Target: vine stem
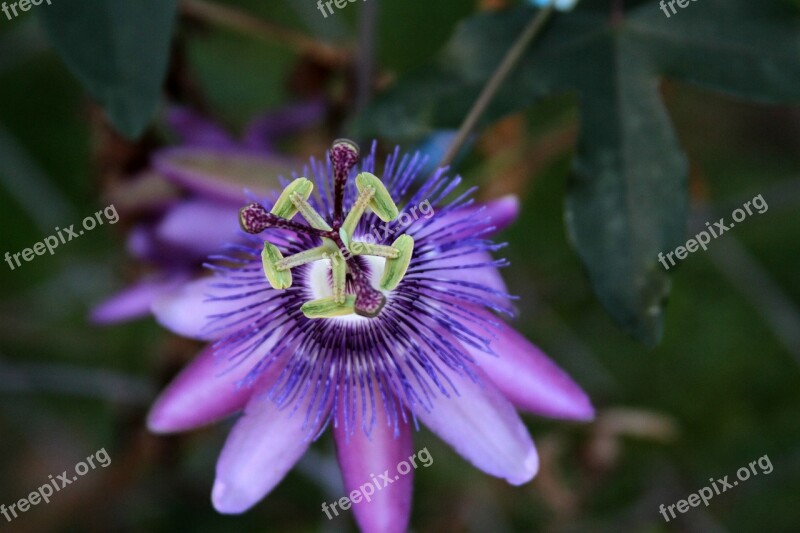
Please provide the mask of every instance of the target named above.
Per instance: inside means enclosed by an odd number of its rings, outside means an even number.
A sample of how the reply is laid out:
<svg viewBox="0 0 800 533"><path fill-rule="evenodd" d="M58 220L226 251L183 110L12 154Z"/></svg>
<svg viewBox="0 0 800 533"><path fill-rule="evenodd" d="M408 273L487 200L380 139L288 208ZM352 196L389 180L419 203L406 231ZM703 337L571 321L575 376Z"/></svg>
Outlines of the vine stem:
<svg viewBox="0 0 800 533"><path fill-rule="evenodd" d="M371 97L374 65L376 50L376 38L379 3L375 1L365 3L360 11L358 58L356 77L356 86L355 111L359 112L365 108Z"/></svg>
<svg viewBox="0 0 800 533"><path fill-rule="evenodd" d="M541 32L556 9L552 1L548 6L539 11L528 24L516 41L508 51L490 78L462 123L455 137L439 165L441 167L448 166L456 156L501 86L513 70L522 57L526 49Z"/></svg>
<svg viewBox="0 0 800 533"><path fill-rule="evenodd" d="M352 54L347 50L317 40L301 32L287 28L254 16L237 8L203 0L181 0L180 4L181 10L186 15L249 35L285 45L301 53L307 53L322 62L333 67L338 67L349 62Z"/></svg>

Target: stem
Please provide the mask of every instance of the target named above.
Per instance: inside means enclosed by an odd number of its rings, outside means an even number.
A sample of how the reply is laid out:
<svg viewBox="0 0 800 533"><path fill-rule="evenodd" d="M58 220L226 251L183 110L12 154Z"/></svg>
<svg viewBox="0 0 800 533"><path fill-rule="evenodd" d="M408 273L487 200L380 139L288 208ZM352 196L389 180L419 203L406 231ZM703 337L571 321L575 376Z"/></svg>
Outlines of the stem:
<svg viewBox="0 0 800 533"><path fill-rule="evenodd" d="M540 33L555 10L554 4L552 1L548 6L539 11L528 24L520 36L508 51L488 82L461 125L454 140L440 163L440 167L448 166L454 159L499 89L522 57L527 47Z"/></svg>
<svg viewBox="0 0 800 533"><path fill-rule="evenodd" d="M359 39L356 90L355 112L360 111L365 108L371 97L375 48L376 26L379 5L377 1L371 1L364 4L361 9L359 24Z"/></svg>
<svg viewBox="0 0 800 533"><path fill-rule="evenodd" d="M321 62L334 67L338 67L348 62L351 54L343 49L317 40L301 32L280 26L271 22L259 18L233 7L218 4L204 0L181 0L181 9L184 14L198 19L247 34L255 37L284 45L301 53L306 53L316 58Z"/></svg>
<svg viewBox="0 0 800 533"><path fill-rule="evenodd" d="M617 26L623 21L624 17L624 6L623 0L614 0L612 6L611 21L613 26Z"/></svg>

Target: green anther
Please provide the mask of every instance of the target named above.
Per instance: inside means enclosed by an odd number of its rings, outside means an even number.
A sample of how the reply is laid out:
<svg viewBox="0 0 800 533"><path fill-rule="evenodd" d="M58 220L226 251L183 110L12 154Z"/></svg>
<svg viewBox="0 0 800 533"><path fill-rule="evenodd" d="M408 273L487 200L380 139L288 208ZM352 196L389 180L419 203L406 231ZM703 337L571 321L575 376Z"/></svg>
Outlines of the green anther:
<svg viewBox="0 0 800 533"><path fill-rule="evenodd" d="M305 178L297 178L284 189L271 211L272 214L288 220L294 217L298 213L298 208L292 200L292 195L297 194L304 202L308 199L313 191L313 183L309 180Z"/></svg>
<svg viewBox="0 0 800 533"><path fill-rule="evenodd" d="M306 199L296 192L292 192L289 197L294 205L303 217L313 228L325 231L331 231L332 229L324 219L311 205L307 200L307 196Z"/></svg>
<svg viewBox="0 0 800 533"><path fill-rule="evenodd" d="M329 318L349 315L355 313L355 295L347 295L346 299L344 303L337 303L333 297L328 297L307 302L302 305L301 310L307 318L313 319L320 318Z"/></svg>
<svg viewBox="0 0 800 533"><path fill-rule="evenodd" d="M386 188L379 178L372 174L367 172L363 172L358 175L356 179L356 186L360 192L369 189L374 189L369 204L370 209L384 222L388 222L396 219L399 215L399 211L391 196Z"/></svg>
<svg viewBox="0 0 800 533"><path fill-rule="evenodd" d="M400 256L400 251L390 246L373 244L358 241L352 243L349 248L353 255L364 255L389 258L394 260Z"/></svg>
<svg viewBox="0 0 800 533"><path fill-rule="evenodd" d="M345 243L349 243L351 237L362 216L366 209L371 203L376 190L372 187L361 188L359 185L359 195L347 216L340 230L340 235Z"/></svg>
<svg viewBox="0 0 800 533"><path fill-rule="evenodd" d="M278 268L278 264L284 259L279 249L268 242L265 242L262 254L262 263L265 274L271 285L275 289L281 290L291 287L292 283L292 275L290 270L282 270Z"/></svg>
<svg viewBox="0 0 800 533"><path fill-rule="evenodd" d="M329 256L331 263L332 273L333 297L335 302L339 304L344 304L346 297L346 282L347 264L345 259L339 251L337 253Z"/></svg>
<svg viewBox="0 0 800 533"><path fill-rule="evenodd" d="M326 258L329 251L329 246L320 246L315 248L303 251L282 259L275 264L276 269L279 271L283 271L303 265L312 262Z"/></svg>
<svg viewBox="0 0 800 533"><path fill-rule="evenodd" d="M390 258L386 260L383 274L380 285L381 289L388 291L394 290L406 274L410 262L414 247L414 241L412 237L408 235L402 235L390 246L399 252L398 258Z"/></svg>

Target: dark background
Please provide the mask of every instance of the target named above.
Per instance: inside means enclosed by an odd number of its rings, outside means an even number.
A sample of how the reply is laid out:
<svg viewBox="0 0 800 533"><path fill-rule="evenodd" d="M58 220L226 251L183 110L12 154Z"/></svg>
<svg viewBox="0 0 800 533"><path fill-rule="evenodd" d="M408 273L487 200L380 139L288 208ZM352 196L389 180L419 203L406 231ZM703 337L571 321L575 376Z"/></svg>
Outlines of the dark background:
<svg viewBox="0 0 800 533"><path fill-rule="evenodd" d="M587 390L599 411L597 421L586 426L525 417L542 455L542 471L532 483L516 489L473 469L427 431L418 434L415 449L428 446L435 464L416 473L412 526L415 531L796 531L800 523L800 278L797 265L800 234L800 110L741 103L688 86L665 81L661 90L690 162L692 202L715 213L699 215L698 222L714 221L761 193L770 207L767 213L750 218L675 269L663 342L651 350L622 333L599 305L564 232L563 201L577 125L576 101L569 96L555 98L487 128L459 169L488 198L511 192L520 195L523 212L518 222L499 237L511 243L504 251L513 265L503 272L512 292L521 296L516 327L541 347ZM124 238L130 219L113 226L105 225L13 271L0 265L0 503L10 504L103 447L113 459L110 468L96 470L8 525L0 517L0 529L19 531L351 531L355 526L350 516L327 522L319 505L342 494L330 439L327 435L267 499L241 518L217 515L209 502L215 464L229 424L166 439L147 434L143 419L156 393L201 345L172 336L149 319L112 327L94 327L86 320L91 306L135 277L140 270L125 253ZM0 222L3 254L20 250L106 206L131 159L114 151L121 144L48 45L32 13L11 21L0 20ZM333 73L281 44L181 18L173 60L171 96L195 101L236 133L254 113L296 101L303 92L323 92L331 103L320 125L287 141L282 150L301 157L320 156L348 111L348 74ZM382 73L397 77L419 65L441 47L458 21L477 10L471 1L386 0L380 3L377 56ZM229 2L256 16L335 42L353 43L362 2L356 2L324 20L311 2L253 1ZM775 471L755 477L667 525L658 513L659 504L671 504L764 455L769 455ZM132 151L140 155L168 140L160 121Z"/></svg>

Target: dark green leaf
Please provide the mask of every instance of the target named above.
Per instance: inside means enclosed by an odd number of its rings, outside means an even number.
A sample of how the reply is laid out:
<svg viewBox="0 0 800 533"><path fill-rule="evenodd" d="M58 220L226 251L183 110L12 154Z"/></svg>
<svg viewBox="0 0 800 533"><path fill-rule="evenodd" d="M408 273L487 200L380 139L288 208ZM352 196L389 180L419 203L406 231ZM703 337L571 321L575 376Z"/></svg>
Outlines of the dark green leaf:
<svg viewBox="0 0 800 533"><path fill-rule="evenodd" d="M124 135L134 137L141 134L157 108L168 61L170 44L177 8L176 0L72 0L41 6L37 12L54 47L72 72L105 110L112 123Z"/></svg>
<svg viewBox="0 0 800 533"><path fill-rule="evenodd" d="M687 164L658 92L659 77L668 77L761 102L800 102L800 21L797 8L782 0L703 0L689 5L667 19L656 1L637 2L620 17L612 17L612 1L584 0L573 13L559 14L501 89L484 117L485 123L532 105L546 95L567 91L579 93L581 133L566 205L566 219L571 239L589 273L599 299L625 330L651 345L661 337L663 305L668 292L668 275L657 259L658 253L671 251L685 240ZM400 82L365 112L358 125L360 136L417 137L437 129L457 127L481 89L534 11L522 9L496 14L480 15L462 24L434 64Z"/></svg>

